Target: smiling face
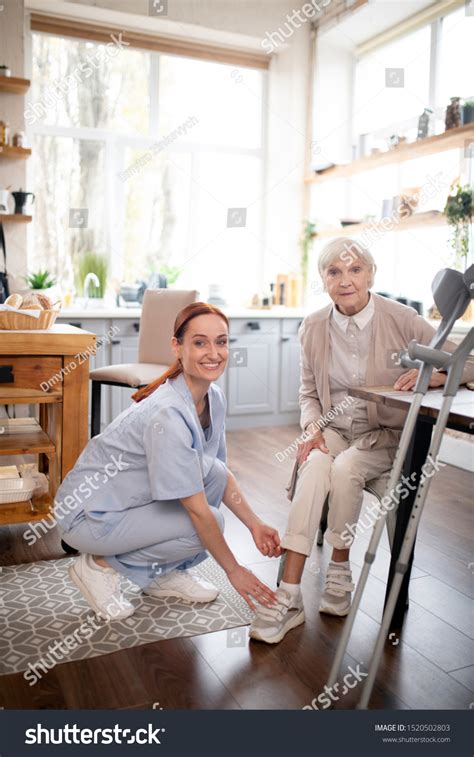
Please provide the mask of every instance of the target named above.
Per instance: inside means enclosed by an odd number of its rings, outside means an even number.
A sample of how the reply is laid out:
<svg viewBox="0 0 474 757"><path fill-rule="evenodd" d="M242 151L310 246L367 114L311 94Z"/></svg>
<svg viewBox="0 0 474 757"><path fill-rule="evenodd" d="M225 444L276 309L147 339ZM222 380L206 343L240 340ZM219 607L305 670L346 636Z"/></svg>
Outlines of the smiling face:
<svg viewBox="0 0 474 757"><path fill-rule="evenodd" d="M369 298L369 284L371 273L370 267L360 258L352 256L350 260L345 261L339 257L329 264L325 270L323 276L328 293L340 312L346 315L354 315L367 305Z"/></svg>
<svg viewBox="0 0 474 757"><path fill-rule="evenodd" d="M185 375L195 381L205 381L209 382L217 380L224 370L228 359L228 331L227 324L220 316L213 314L198 315L190 321L180 342L173 338L172 345L174 352L181 361Z"/></svg>

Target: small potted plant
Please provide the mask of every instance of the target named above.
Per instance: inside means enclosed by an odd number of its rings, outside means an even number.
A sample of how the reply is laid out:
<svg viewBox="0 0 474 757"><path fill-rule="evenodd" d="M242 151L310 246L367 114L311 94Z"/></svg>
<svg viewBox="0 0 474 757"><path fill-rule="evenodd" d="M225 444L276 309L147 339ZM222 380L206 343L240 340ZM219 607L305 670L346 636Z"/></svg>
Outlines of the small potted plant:
<svg viewBox="0 0 474 757"><path fill-rule="evenodd" d="M313 243L315 235L316 225L315 223L305 219L303 223L303 228L300 241L301 251L300 266L301 270L303 298L305 298L307 293L309 260L309 253Z"/></svg>
<svg viewBox="0 0 474 757"><path fill-rule="evenodd" d="M463 125L474 123L474 99L466 100L463 107Z"/></svg>
<svg viewBox="0 0 474 757"><path fill-rule="evenodd" d="M463 187L458 183L452 186L444 210L447 219L447 223L452 227L452 238L451 242L454 253L454 259L453 264L456 269L464 271L467 261L469 250L470 233L473 209L473 191L467 184Z"/></svg>
<svg viewBox="0 0 474 757"><path fill-rule="evenodd" d="M30 273L25 277L22 278L27 284L29 288L32 292L38 292L46 295L56 284L56 280L47 269Z"/></svg>
<svg viewBox="0 0 474 757"><path fill-rule="evenodd" d="M9 67L3 64L1 65L0 66L0 76L6 77L10 77L11 75L11 71Z"/></svg>

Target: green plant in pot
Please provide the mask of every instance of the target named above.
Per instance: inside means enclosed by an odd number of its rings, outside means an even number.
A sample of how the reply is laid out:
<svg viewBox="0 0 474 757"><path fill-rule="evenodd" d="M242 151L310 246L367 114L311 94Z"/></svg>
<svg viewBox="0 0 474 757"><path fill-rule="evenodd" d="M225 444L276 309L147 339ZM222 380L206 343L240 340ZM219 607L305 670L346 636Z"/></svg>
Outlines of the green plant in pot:
<svg viewBox="0 0 474 757"><path fill-rule="evenodd" d="M91 251L86 251L79 256L75 265L75 288L78 295L95 299L103 299L105 294L107 281L108 269L108 260L104 255ZM84 283L89 272L96 275L99 282L99 286L94 285L92 280L88 286L88 291L84 291Z"/></svg>
<svg viewBox="0 0 474 757"><path fill-rule="evenodd" d="M300 268L301 266L302 284L303 296L305 297L307 288L308 280L309 253L312 246L315 234L316 224L306 219L303 222L303 228L300 241L301 251Z"/></svg>
<svg viewBox="0 0 474 757"><path fill-rule="evenodd" d="M458 183L451 187L451 192L448 196L444 210L448 223L452 229L452 238L451 242L454 253L454 259L453 263L455 268L464 271L466 266L469 249L470 236L473 208L473 191L468 185L462 186Z"/></svg>
<svg viewBox="0 0 474 757"><path fill-rule="evenodd" d="M463 125L474 123L474 100L472 99L470 100L466 100L463 107Z"/></svg>
<svg viewBox="0 0 474 757"><path fill-rule="evenodd" d="M57 284L55 277L51 275L49 271L46 269L29 273L26 277L22 277L27 284L30 290L43 292L50 289Z"/></svg>

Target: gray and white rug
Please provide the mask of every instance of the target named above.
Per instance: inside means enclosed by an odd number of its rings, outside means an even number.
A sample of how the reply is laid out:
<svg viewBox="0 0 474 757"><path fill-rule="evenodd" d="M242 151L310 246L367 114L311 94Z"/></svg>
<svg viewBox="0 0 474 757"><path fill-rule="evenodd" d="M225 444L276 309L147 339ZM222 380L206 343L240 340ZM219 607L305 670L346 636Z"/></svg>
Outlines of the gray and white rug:
<svg viewBox="0 0 474 757"><path fill-rule="evenodd" d="M176 599L155 599L142 594L138 587L125 579L122 586L124 593L137 608L134 615L124 620L106 622L98 618L69 579L68 568L74 558L61 559L0 568L0 675L26 671L25 677L32 685L58 663L90 658L164 639L197 635L246 625L251 621L252 614L246 603L229 583L223 571L211 557L195 569L221 591L218 598L210 604L188 604Z"/></svg>

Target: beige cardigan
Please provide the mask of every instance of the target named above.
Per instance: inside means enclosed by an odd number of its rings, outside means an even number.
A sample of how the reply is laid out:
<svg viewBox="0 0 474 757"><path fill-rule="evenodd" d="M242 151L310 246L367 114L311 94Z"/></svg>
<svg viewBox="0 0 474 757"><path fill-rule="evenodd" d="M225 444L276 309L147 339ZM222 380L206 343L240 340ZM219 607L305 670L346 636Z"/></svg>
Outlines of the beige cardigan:
<svg viewBox="0 0 474 757"><path fill-rule="evenodd" d="M391 366L391 355L407 347L411 340L427 345L430 341L436 330L412 308L371 292L375 305L372 340L367 366L366 382L367 386L393 385L398 377L408 369L399 366ZM301 344L301 380L299 398L301 413L301 428L306 429L309 424L321 422L320 427L327 424L322 421L331 408L328 374L329 354L329 321L333 303L307 316L300 327L299 336ZM367 402L368 420L371 428L379 428L398 429L402 428L406 417L406 411L395 409L383 404ZM462 383L474 380L474 357L469 357L462 376ZM451 352L455 351L457 345L447 339L442 349Z"/></svg>

